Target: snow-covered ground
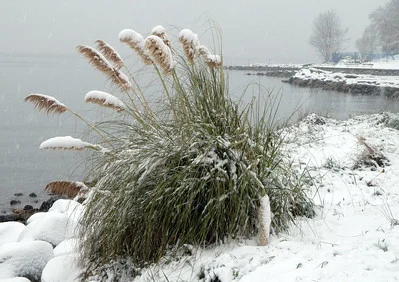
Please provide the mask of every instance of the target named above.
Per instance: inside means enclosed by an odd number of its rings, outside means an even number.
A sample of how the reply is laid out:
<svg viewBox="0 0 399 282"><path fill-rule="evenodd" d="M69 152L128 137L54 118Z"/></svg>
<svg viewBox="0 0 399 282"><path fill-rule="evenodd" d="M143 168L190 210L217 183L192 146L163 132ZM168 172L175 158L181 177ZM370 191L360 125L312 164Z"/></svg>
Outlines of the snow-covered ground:
<svg viewBox="0 0 399 282"><path fill-rule="evenodd" d="M343 82L347 84L370 85L380 87L386 87L399 88L399 76L385 76L369 75L347 74L343 73L326 71L314 68L306 68L298 71L293 77L303 80L316 80L328 82Z"/></svg>
<svg viewBox="0 0 399 282"><path fill-rule="evenodd" d="M343 68L355 68L376 69L389 69L394 70L399 69L399 55L396 55L392 57L388 57L363 63L355 62L352 60L343 59L338 62L336 65L325 64L319 66Z"/></svg>
<svg viewBox="0 0 399 282"><path fill-rule="evenodd" d="M182 255L179 259L171 260L161 266L156 266L143 270L141 277L137 277L134 281L238 281L242 282L271 281L392 281L399 280L399 217L399 131L387 126L388 122L399 127L399 115L387 114L356 117L346 121L338 121L310 115L297 125L288 129L284 151L300 171L307 168L315 178L322 180L315 182L310 193L318 207L315 219L299 218L296 225L285 233L272 236L269 246L258 246L255 240L242 240L211 248L194 251L192 255ZM34 269L36 274L42 270L42 281L73 281L78 274L76 242L71 228L76 226L76 219L82 211L82 205L61 199L49 212L37 215L24 227L17 224L6 226L0 223L0 281L27 281L10 279L24 275L27 269ZM28 256L42 256L35 264ZM26 269L21 264L20 257L25 256ZM62 218L73 215L65 223ZM386 162L379 162L385 156ZM48 234L43 230L47 228Z"/></svg>

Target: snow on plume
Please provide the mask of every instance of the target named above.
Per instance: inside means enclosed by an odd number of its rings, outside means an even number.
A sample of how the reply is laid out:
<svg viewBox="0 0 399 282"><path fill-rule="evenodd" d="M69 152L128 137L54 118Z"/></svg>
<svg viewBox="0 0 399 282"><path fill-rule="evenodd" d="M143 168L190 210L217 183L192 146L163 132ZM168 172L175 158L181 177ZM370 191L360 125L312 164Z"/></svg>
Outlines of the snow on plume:
<svg viewBox="0 0 399 282"><path fill-rule="evenodd" d="M119 34L119 38L121 42L125 42L126 43L130 42L134 43L139 47L143 49L144 49L144 39L142 35L138 33L133 30L129 29L123 29Z"/></svg>
<svg viewBox="0 0 399 282"><path fill-rule="evenodd" d="M179 40L183 46L184 51L190 63L193 63L193 60L197 52L197 48L199 44L198 36L188 29L184 29L180 31L179 36Z"/></svg>
<svg viewBox="0 0 399 282"><path fill-rule="evenodd" d="M85 96L85 101L101 105L115 110L119 112L119 111L123 111L125 109L125 105L124 104L121 100L114 96L108 93L101 91L95 90L93 90L88 92Z"/></svg>
<svg viewBox="0 0 399 282"><path fill-rule="evenodd" d="M146 50L148 53L161 68L164 72L165 74L169 74L173 69L174 67L174 63L172 54L170 49L159 36L151 35L145 39L145 46Z"/></svg>
<svg viewBox="0 0 399 282"><path fill-rule="evenodd" d="M139 56L140 56L145 65L151 65L153 62L145 52L145 41L142 35L130 29L123 29L119 34L119 38L121 42L125 43L131 48L136 51Z"/></svg>
<svg viewBox="0 0 399 282"><path fill-rule="evenodd" d="M57 137L51 138L41 143L42 144L38 147L41 149L54 149L75 150L82 150L85 148L94 146L92 144L85 142L77 138L74 138L70 136L65 136L63 137Z"/></svg>

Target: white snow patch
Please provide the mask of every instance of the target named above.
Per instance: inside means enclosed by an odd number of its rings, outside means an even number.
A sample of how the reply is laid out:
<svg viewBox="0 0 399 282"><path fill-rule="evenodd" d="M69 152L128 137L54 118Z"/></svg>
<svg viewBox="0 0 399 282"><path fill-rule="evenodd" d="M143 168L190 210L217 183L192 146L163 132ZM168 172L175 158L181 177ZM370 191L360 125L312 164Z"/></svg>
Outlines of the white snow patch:
<svg viewBox="0 0 399 282"><path fill-rule="evenodd" d="M141 49L144 49L144 39L142 35L133 30L129 29L123 29L119 34L119 38L121 42L131 42L136 45Z"/></svg>
<svg viewBox="0 0 399 282"><path fill-rule="evenodd" d="M40 279L43 269L48 261L53 258L53 248L49 243L41 241L33 241L31 242L15 242L6 244L0 247L0 278L12 278L20 276L38 280Z"/></svg>
<svg viewBox="0 0 399 282"><path fill-rule="evenodd" d="M66 255L58 256L50 260L45 267L42 274L42 282L56 282L60 281L65 282L69 282L78 281L78 277L81 273L81 269L77 265L76 259L74 255L70 254Z"/></svg>
<svg viewBox="0 0 399 282"><path fill-rule="evenodd" d="M21 233L18 239L18 241L22 242L40 240L45 241L55 246L56 246L61 242L66 239L73 237L75 233L74 232L77 226L77 219L70 217L65 213L61 213L53 211L49 211L43 216L27 225Z"/></svg>
<svg viewBox="0 0 399 282"><path fill-rule="evenodd" d="M46 212L38 212L30 216L26 222L28 224L33 223L31 222L35 221L41 217L46 215Z"/></svg>
<svg viewBox="0 0 399 282"><path fill-rule="evenodd" d="M38 147L41 149L70 149L81 150L89 146L92 146L92 144L83 141L77 138L74 138L70 136L64 136L62 137L56 137L45 140L47 141L42 142L40 146Z"/></svg>
<svg viewBox="0 0 399 282"><path fill-rule="evenodd" d="M57 247L54 248L54 256L59 256L71 254L75 251L78 245L78 243L77 239L76 239L73 238L62 241Z"/></svg>
<svg viewBox="0 0 399 282"><path fill-rule="evenodd" d="M190 29L182 29L179 34L179 39L181 40L185 40L183 41L191 43L195 46L197 46L199 44L198 35L193 33Z"/></svg>
<svg viewBox="0 0 399 282"><path fill-rule="evenodd" d="M0 247L6 243L15 242L17 241L20 234L25 227L25 225L21 223L17 222L2 222L4 223L0 223Z"/></svg>
<svg viewBox="0 0 399 282"><path fill-rule="evenodd" d="M155 26L151 31L151 34L155 35L159 35L164 34L166 33L166 29L161 25L159 25Z"/></svg>

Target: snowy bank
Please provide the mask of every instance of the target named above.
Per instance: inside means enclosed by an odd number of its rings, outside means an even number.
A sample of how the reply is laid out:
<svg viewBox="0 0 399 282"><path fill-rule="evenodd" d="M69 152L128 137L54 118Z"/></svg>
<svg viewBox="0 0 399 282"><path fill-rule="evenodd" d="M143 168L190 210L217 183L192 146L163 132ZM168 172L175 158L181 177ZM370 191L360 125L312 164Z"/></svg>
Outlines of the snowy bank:
<svg viewBox="0 0 399 282"><path fill-rule="evenodd" d="M385 76L365 75L349 74L326 71L314 68L306 68L300 70L293 76L284 82L304 87L322 88L324 90L333 90L355 94L376 95L383 95L387 97L395 98L399 98L399 76Z"/></svg>

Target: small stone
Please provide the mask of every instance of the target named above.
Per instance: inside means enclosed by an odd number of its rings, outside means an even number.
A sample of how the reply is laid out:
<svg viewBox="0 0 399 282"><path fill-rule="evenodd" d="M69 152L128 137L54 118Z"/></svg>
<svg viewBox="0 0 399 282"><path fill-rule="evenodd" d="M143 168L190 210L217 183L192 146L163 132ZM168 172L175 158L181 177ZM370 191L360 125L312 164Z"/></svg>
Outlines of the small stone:
<svg viewBox="0 0 399 282"><path fill-rule="evenodd" d="M17 200L11 200L10 203L10 205L16 205L21 203L21 201Z"/></svg>
<svg viewBox="0 0 399 282"><path fill-rule="evenodd" d="M23 193L17 192L19 193L15 193L14 196L19 197L25 195Z"/></svg>
<svg viewBox="0 0 399 282"><path fill-rule="evenodd" d="M47 212L52 206L54 202L61 198L60 196L54 196L52 197L46 201L43 202L39 209L39 211L43 212Z"/></svg>
<svg viewBox="0 0 399 282"><path fill-rule="evenodd" d="M35 193L31 193L30 192L29 197L34 198L38 197L37 196Z"/></svg>
<svg viewBox="0 0 399 282"><path fill-rule="evenodd" d="M25 210L33 210L34 209L33 206L29 205L24 205L26 206L22 209Z"/></svg>

